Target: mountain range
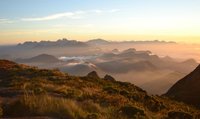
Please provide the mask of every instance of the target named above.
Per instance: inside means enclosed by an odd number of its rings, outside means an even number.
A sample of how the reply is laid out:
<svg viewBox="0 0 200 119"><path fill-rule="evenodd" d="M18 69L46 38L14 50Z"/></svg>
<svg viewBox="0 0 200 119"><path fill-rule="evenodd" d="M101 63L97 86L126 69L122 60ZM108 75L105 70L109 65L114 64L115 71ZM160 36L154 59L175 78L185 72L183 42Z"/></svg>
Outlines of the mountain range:
<svg viewBox="0 0 200 119"><path fill-rule="evenodd" d="M5 59L11 60L22 64L26 64L32 66L37 66L41 68L52 69L59 69L64 72L67 72L73 75L79 76L83 76L92 71L96 71L101 76L107 74L111 74L117 80L129 82L141 87L146 90L150 94L156 94L160 95L166 92L174 83L194 69L198 64L194 59L189 59L188 56L189 55L185 50L184 53L186 54L183 59L179 59L179 57L172 57L174 51L169 53L166 51L162 51L168 48L175 47L179 48L180 44L172 42L160 41L157 40L153 41L109 41L102 39L95 39L87 41L80 41L63 39L56 41L50 41L28 42L22 43L17 45L9 46L0 46L0 58ZM164 82L163 86L157 85L157 82ZM154 50L155 47L158 50Z"/></svg>
<svg viewBox="0 0 200 119"><path fill-rule="evenodd" d="M128 43L131 44L129 43L142 44L176 44L176 42L170 41L169 42L165 41L154 40L146 41L133 41L135 40L127 41L109 41L102 39L98 38L100 39L93 39L86 42L86 43L94 45L101 45L116 44L124 44Z"/></svg>
<svg viewBox="0 0 200 119"><path fill-rule="evenodd" d="M96 55L93 56L65 57L58 58L52 55L43 54L29 58L21 59L17 59L13 61L17 61L16 62L33 66L37 66L41 68L45 68L52 69L57 68L64 72L67 72L74 75L79 76L84 76L89 72L94 71L98 72L101 76L109 73L118 80L130 82L142 87L146 90L151 94L162 94L166 92L174 83L195 68L198 64L196 61L191 59L179 62L170 57L161 57L154 55L149 51L138 51L134 48L130 48L122 51L115 49L114 48L115 52L111 51ZM165 85L161 88L158 82L164 82ZM152 77L148 77L149 74Z"/></svg>
<svg viewBox="0 0 200 119"><path fill-rule="evenodd" d="M69 40L65 38L61 39L60 39L56 41L48 41L32 42L30 41L22 43L23 44L19 43L17 46L17 47L32 48L42 48L49 47L47 48L54 47L84 47L88 46L86 43L74 40Z"/></svg>
<svg viewBox="0 0 200 119"><path fill-rule="evenodd" d="M60 39L56 41L48 41L32 42L30 41L22 43L22 44L20 43L16 46L21 47L35 48L46 47L79 47L91 45L104 45L120 43L128 43L145 44L150 44L148 43L153 44L160 43L169 44L167 43L172 44L177 42L169 42L156 40L150 41L121 41L115 42L117 41L109 41L102 39L98 38L100 39L94 39L86 41L69 40L65 38L61 39Z"/></svg>
<svg viewBox="0 0 200 119"><path fill-rule="evenodd" d="M48 54L56 56L65 56L69 55L71 56L90 55L94 54L103 53L107 50L110 49L121 48L125 47L126 48L131 46L129 45L150 45L154 44L159 45L172 45L176 44L175 42L157 41L159 40L149 41L117 41L119 42L113 41L109 41L102 39L94 39L86 41L70 40L64 38L56 41L27 41L23 43L20 43L16 45L2 46L0 46L0 58L3 58L11 60L19 58L26 58L42 54ZM72 51L77 51L75 52L70 52Z"/></svg>

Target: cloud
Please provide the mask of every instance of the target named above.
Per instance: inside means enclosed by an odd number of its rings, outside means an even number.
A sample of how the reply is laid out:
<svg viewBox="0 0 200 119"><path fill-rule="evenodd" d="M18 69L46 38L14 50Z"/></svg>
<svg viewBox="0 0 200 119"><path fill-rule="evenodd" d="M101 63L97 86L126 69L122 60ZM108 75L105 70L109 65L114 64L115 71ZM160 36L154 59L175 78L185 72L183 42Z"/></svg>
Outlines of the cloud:
<svg viewBox="0 0 200 119"><path fill-rule="evenodd" d="M8 24L13 23L15 22L8 19L0 19L0 24Z"/></svg>
<svg viewBox="0 0 200 119"><path fill-rule="evenodd" d="M25 21L45 21L58 19L66 17L73 19L79 19L83 17L79 16L85 13L84 11L77 11L75 12L67 12L55 14L47 16L39 17L27 18L23 18L20 20Z"/></svg>
<svg viewBox="0 0 200 119"><path fill-rule="evenodd" d="M97 10L92 10L92 12L96 13L100 14L98 13L103 13L105 11L101 10L95 9Z"/></svg>
<svg viewBox="0 0 200 119"><path fill-rule="evenodd" d="M80 11L70 12L66 12L54 14L46 16L40 17L33 17L21 18L21 21L46 21L51 20L60 19L65 17L73 19L79 19L83 18L83 15L86 14L97 13L95 14L106 13L111 13L118 12L119 10L119 9L103 10L96 9L96 10L85 11L81 11L80 9Z"/></svg>
<svg viewBox="0 0 200 119"><path fill-rule="evenodd" d="M104 10L97 9L95 10L91 10L91 12L98 13L98 14L103 13L114 13L120 11L120 9L116 9Z"/></svg>
<svg viewBox="0 0 200 119"><path fill-rule="evenodd" d="M80 10L73 13L77 14L85 14L87 12L85 11Z"/></svg>

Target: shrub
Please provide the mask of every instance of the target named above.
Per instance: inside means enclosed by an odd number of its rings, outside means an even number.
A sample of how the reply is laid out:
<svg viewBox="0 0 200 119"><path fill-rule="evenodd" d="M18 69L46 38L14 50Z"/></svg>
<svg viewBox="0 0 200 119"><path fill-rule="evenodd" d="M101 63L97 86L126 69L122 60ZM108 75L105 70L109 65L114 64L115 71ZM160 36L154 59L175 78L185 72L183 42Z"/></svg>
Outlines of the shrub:
<svg viewBox="0 0 200 119"><path fill-rule="evenodd" d="M110 86L106 87L105 86L104 91L105 91L110 94L116 94L120 92L116 89Z"/></svg>
<svg viewBox="0 0 200 119"><path fill-rule="evenodd" d="M193 116L185 112L175 111L171 111L169 112L168 113L168 119L193 119Z"/></svg>
<svg viewBox="0 0 200 119"><path fill-rule="evenodd" d="M98 119L99 118L98 114L94 113L92 114L88 114L86 118L87 119Z"/></svg>
<svg viewBox="0 0 200 119"><path fill-rule="evenodd" d="M103 110L99 104L95 103L92 101L86 101L82 102L81 106L83 110L85 110L90 113L98 113L103 111Z"/></svg>
<svg viewBox="0 0 200 119"><path fill-rule="evenodd" d="M126 90L122 90L121 92L120 90L120 94L126 97L130 96L129 95L129 94Z"/></svg>
<svg viewBox="0 0 200 119"><path fill-rule="evenodd" d="M121 107L120 110L121 113L129 118L134 118L138 116L138 115L145 116L145 114L143 110L136 107L130 106L129 105L127 106Z"/></svg>
<svg viewBox="0 0 200 119"><path fill-rule="evenodd" d="M153 112L157 112L162 110L166 108L166 107L163 102L159 101L160 100L153 98L155 97L148 97L148 99L146 99L144 103L147 108L151 111Z"/></svg>
<svg viewBox="0 0 200 119"><path fill-rule="evenodd" d="M39 94L45 93L44 89L39 87L37 87L34 89L34 93Z"/></svg>
<svg viewBox="0 0 200 119"><path fill-rule="evenodd" d="M0 108L0 117L4 116L3 115L3 110L4 109Z"/></svg>

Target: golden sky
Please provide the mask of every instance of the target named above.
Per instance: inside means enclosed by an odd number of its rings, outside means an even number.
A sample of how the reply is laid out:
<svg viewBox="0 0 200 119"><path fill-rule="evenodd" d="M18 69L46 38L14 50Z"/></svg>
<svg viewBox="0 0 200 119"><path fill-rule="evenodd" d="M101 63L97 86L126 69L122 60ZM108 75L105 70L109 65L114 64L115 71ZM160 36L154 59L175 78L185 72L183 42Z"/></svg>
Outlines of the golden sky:
<svg viewBox="0 0 200 119"><path fill-rule="evenodd" d="M29 41L52 40L56 40L62 38L73 39L83 41L97 38L101 38L107 40L119 41L126 40L162 40L189 43L200 43L200 1L182 0L170 0L166 1L156 0L151 1L147 0L137 1L139 0L114 0L106 1L108 0L97 1L85 0L83 3L81 0L63 1L33 0L21 0L17 1L7 0L2 0L0 3L0 45L7 44L15 44L21 42Z"/></svg>

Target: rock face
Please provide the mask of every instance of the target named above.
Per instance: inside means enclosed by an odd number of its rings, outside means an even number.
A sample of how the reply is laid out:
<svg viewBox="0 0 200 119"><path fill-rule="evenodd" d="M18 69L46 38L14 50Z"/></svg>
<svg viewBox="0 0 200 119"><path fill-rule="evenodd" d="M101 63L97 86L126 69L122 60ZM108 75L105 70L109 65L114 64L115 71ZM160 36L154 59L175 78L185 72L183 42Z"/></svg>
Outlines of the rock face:
<svg viewBox="0 0 200 119"><path fill-rule="evenodd" d="M108 75L105 75L104 78L106 80L115 81L115 80L112 76Z"/></svg>
<svg viewBox="0 0 200 119"><path fill-rule="evenodd" d="M97 73L96 71L93 71L89 73L88 72L87 77L93 78L100 79L100 78Z"/></svg>
<svg viewBox="0 0 200 119"><path fill-rule="evenodd" d="M185 102L189 104L196 105L194 106L200 107L200 94L199 96L200 92L200 64L195 70L185 77L177 82L175 85L173 85L165 95L175 99L179 101L181 101Z"/></svg>

